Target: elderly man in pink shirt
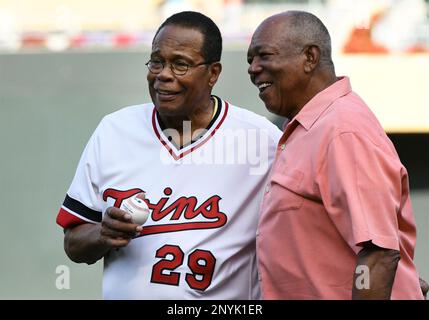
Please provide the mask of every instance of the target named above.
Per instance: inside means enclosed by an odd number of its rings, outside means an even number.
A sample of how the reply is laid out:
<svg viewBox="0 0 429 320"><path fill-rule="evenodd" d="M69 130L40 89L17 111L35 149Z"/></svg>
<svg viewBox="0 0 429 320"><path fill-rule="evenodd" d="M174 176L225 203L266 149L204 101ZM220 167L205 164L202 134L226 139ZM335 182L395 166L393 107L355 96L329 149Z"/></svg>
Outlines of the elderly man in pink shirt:
<svg viewBox="0 0 429 320"><path fill-rule="evenodd" d="M423 299L413 258L416 239L416 228L411 206L407 171L401 163L393 145L374 115L361 98L353 92L348 77L336 77L331 57L330 37L326 28L318 18L308 12L291 11L266 18L254 33L248 52L249 73L252 81L259 89L261 98L270 111L290 119L278 146L276 157L265 192L257 235L258 264L264 299Z"/></svg>

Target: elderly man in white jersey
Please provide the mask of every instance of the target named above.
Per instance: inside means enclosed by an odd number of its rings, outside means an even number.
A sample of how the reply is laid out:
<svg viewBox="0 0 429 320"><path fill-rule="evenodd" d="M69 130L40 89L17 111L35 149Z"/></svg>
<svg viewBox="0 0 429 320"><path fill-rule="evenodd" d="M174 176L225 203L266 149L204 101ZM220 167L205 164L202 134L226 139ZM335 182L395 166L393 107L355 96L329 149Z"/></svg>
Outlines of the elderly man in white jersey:
<svg viewBox="0 0 429 320"><path fill-rule="evenodd" d="M153 40L147 77L152 103L127 107L104 117L91 137L81 157L76 173L57 218L57 223L65 229L64 247L68 256L75 262L92 264L104 257L103 296L108 299L260 299L255 252L255 241L259 205L267 175L281 132L267 120L251 112L234 106L211 94L221 72L222 37L219 30L210 18L195 12L181 12L170 17L160 26ZM150 214L149 218L142 227L133 223L130 214L120 209L122 201L144 191Z"/></svg>

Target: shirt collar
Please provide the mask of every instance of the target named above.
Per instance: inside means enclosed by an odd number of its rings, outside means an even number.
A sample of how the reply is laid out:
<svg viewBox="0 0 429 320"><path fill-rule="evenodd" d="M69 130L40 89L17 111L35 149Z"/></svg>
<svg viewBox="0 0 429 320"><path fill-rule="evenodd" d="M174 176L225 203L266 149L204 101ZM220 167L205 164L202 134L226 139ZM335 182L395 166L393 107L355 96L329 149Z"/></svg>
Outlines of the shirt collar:
<svg viewBox="0 0 429 320"><path fill-rule="evenodd" d="M313 125L324 111L336 100L341 97L351 92L352 90L349 78L345 76L343 77L339 77L337 81L322 91L317 94L308 102L304 106L296 116L293 120L297 121L308 131Z"/></svg>

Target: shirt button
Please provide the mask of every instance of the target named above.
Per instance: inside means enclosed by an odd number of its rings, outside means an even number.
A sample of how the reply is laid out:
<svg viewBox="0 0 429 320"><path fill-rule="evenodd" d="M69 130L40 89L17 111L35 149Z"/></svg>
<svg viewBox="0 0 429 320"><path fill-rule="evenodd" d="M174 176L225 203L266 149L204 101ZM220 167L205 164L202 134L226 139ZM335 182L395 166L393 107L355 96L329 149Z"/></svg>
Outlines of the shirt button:
<svg viewBox="0 0 429 320"><path fill-rule="evenodd" d="M282 151L285 150L285 144L282 144L280 147L280 148Z"/></svg>
<svg viewBox="0 0 429 320"><path fill-rule="evenodd" d="M270 190L270 186L268 185L266 185L265 191L267 194Z"/></svg>
<svg viewBox="0 0 429 320"><path fill-rule="evenodd" d="M256 235L258 238L259 234L259 230L256 231Z"/></svg>

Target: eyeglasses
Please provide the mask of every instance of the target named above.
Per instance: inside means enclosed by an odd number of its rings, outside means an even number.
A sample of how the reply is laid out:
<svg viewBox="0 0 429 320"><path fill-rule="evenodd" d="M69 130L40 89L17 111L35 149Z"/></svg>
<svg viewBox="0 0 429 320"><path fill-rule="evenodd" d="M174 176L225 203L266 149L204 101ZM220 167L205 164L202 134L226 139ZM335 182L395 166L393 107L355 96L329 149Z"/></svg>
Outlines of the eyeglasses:
<svg viewBox="0 0 429 320"><path fill-rule="evenodd" d="M209 62L203 62L198 64L192 65L182 62L171 62L170 64L170 68L175 75L181 76L186 74L189 68L192 68L197 67L201 65L206 65L211 63ZM150 60L144 65L146 65L151 73L155 74L159 74L163 70L166 63L167 62L154 61Z"/></svg>

